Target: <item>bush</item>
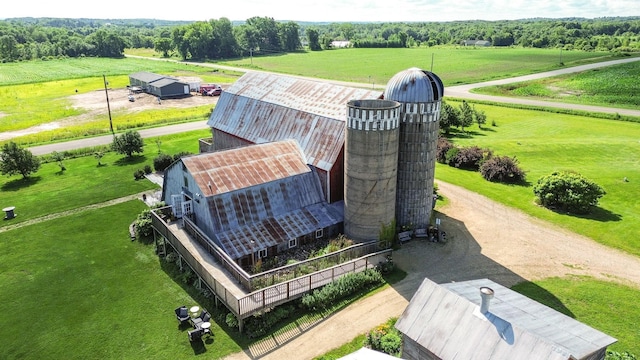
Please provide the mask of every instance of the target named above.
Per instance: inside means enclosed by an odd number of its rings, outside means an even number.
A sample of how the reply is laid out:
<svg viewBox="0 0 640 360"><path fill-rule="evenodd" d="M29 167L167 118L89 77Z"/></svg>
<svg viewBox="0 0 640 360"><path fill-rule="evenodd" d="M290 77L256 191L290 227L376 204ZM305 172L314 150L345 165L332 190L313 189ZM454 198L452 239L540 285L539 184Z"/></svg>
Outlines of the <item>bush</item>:
<svg viewBox="0 0 640 360"><path fill-rule="evenodd" d="M351 273L343 276L319 289L314 290L313 292L304 296L301 300L302 306L310 310L325 310L334 305L336 301L372 285L378 285L384 282L381 274L376 270L368 269L359 273Z"/></svg>
<svg viewBox="0 0 640 360"><path fill-rule="evenodd" d="M397 319L396 318L392 318L384 324L378 326L367 333L365 339L364 346L377 351L381 351L393 356L398 356L401 350L402 340L400 333L394 326Z"/></svg>
<svg viewBox="0 0 640 360"><path fill-rule="evenodd" d="M480 172L484 179L494 182L511 183L519 183L525 181L525 172L518 167L518 162L515 157L511 158L506 156L496 156L490 158L483 162L480 168Z"/></svg>
<svg viewBox="0 0 640 360"><path fill-rule="evenodd" d="M633 354L626 351L625 351L621 353L609 350L607 350L605 358L605 360L635 360L638 358Z"/></svg>
<svg viewBox="0 0 640 360"><path fill-rule="evenodd" d="M446 159L446 155L449 150L453 148L454 148L454 144L452 143L447 139L443 137L439 137L437 143L436 156L436 160L440 163L446 164L447 163Z"/></svg>
<svg viewBox="0 0 640 360"><path fill-rule="evenodd" d="M170 155L166 154L161 154L154 158L153 162L154 168L155 170L160 172L164 171L167 167L173 163L173 159Z"/></svg>
<svg viewBox="0 0 640 360"><path fill-rule="evenodd" d="M173 155L173 161L176 161L183 157L187 156L192 155L192 153L184 151L182 152L180 152Z"/></svg>
<svg viewBox="0 0 640 360"><path fill-rule="evenodd" d="M447 156L448 164L457 168L472 170L478 170L485 157L485 151L477 146L472 146L468 147L464 147L460 148L455 152L447 152ZM489 151L486 152L490 155Z"/></svg>
<svg viewBox="0 0 640 360"><path fill-rule="evenodd" d="M152 173L152 169L150 165L145 165L143 169L144 173L146 174L150 174Z"/></svg>
<svg viewBox="0 0 640 360"><path fill-rule="evenodd" d="M446 152L445 157L445 161L444 163L450 165L448 166L453 166L456 157L457 157L459 150L460 149L456 147L452 147Z"/></svg>
<svg viewBox="0 0 640 360"><path fill-rule="evenodd" d="M236 317L233 313L228 313L226 316L225 321L228 327L229 326L231 328L238 328L239 324L239 323Z"/></svg>
<svg viewBox="0 0 640 360"><path fill-rule="evenodd" d="M281 321L291 316L296 311L295 306L291 305L282 305L258 315L255 315L247 319L245 325L246 335L250 338L257 338L270 332L269 330L279 323Z"/></svg>
<svg viewBox="0 0 640 360"><path fill-rule="evenodd" d="M135 180L140 180L145 178L145 172L141 169L139 169L135 171L133 175Z"/></svg>
<svg viewBox="0 0 640 360"><path fill-rule="evenodd" d="M577 173L564 171L565 172L555 172L550 175L544 176L539 179L533 189L539 203L545 207L564 211L572 213L583 214L589 213L592 207L597 205L599 199L607 193L600 186Z"/></svg>

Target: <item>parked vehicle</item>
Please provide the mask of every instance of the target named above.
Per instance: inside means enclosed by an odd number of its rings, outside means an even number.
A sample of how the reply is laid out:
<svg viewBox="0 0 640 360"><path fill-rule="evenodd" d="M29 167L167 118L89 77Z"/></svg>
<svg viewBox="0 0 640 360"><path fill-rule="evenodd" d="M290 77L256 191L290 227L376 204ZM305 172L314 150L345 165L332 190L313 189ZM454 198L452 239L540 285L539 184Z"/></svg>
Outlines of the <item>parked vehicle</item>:
<svg viewBox="0 0 640 360"><path fill-rule="evenodd" d="M204 96L217 96L221 95L222 91L222 89L220 85L214 84L208 84L206 85L201 85L200 88L200 94Z"/></svg>

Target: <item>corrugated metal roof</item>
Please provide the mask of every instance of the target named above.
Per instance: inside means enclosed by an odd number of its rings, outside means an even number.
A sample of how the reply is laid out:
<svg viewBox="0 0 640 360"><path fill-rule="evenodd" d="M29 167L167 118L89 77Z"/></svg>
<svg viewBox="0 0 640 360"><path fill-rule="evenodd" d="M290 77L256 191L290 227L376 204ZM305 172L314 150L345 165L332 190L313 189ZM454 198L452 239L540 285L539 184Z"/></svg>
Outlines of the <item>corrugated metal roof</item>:
<svg viewBox="0 0 640 360"><path fill-rule="evenodd" d="M400 72L392 77L387 84L384 95L384 99L392 100L404 103L412 103L431 102L441 100L444 94L444 86L440 78L434 73L414 67Z"/></svg>
<svg viewBox="0 0 640 360"><path fill-rule="evenodd" d="M482 279L439 285L426 278L395 325L399 330L428 350L443 359L567 359L571 356L579 359L608 346L617 340L550 308L487 279ZM492 288L495 293L490 305L489 311L486 315L479 312L481 301L479 289L484 286Z"/></svg>
<svg viewBox="0 0 640 360"><path fill-rule="evenodd" d="M303 154L295 139L263 144L255 146L232 149L182 158L182 162L193 177L205 197L221 194L281 179L311 171L306 162Z"/></svg>
<svg viewBox="0 0 640 360"><path fill-rule="evenodd" d="M234 260L250 254L255 251L286 243L290 240L312 233L316 230L328 227L342 222L342 218L326 203L318 203L297 209L253 223L224 232L215 234L221 246Z"/></svg>
<svg viewBox="0 0 640 360"><path fill-rule="evenodd" d="M154 86L159 88L176 83L179 83L183 85L187 85L187 84L176 79L167 77L163 77L163 78L150 82L149 81L149 85Z"/></svg>
<svg viewBox="0 0 640 360"><path fill-rule="evenodd" d="M133 74L129 75L130 78L133 78L147 83L151 82L156 81L165 77L164 75L161 75L149 72L138 72Z"/></svg>
<svg viewBox="0 0 640 360"><path fill-rule="evenodd" d="M353 88L281 75L255 72L250 72L245 74L222 94L208 122L209 126L257 144L291 138L296 139L307 158L308 163L318 168L328 171L332 168L344 144L345 125L348 101L355 99L374 99L381 95L379 91Z"/></svg>

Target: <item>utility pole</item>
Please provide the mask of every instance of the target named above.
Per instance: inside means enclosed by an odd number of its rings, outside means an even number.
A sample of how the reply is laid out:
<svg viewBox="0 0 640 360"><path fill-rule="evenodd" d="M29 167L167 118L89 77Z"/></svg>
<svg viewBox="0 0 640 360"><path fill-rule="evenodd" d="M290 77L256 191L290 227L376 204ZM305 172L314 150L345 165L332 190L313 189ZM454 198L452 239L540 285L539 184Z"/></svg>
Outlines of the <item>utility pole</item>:
<svg viewBox="0 0 640 360"><path fill-rule="evenodd" d="M253 54L252 56L253 52L253 48L250 48L250 55L251 61L251 65L253 65Z"/></svg>
<svg viewBox="0 0 640 360"><path fill-rule="evenodd" d="M115 139L115 135L113 127L111 113L110 108L108 91L107 87L108 83L106 80L106 77L103 73L103 80L104 84L105 92L107 103L109 120L110 126L110 130Z"/></svg>

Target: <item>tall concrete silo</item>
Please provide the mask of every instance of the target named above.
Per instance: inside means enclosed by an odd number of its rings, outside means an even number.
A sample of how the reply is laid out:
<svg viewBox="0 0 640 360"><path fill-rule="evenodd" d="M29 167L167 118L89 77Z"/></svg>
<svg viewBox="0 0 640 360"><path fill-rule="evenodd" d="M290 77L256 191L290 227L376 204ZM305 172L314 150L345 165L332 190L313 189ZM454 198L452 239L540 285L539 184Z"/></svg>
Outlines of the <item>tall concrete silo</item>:
<svg viewBox="0 0 640 360"><path fill-rule="evenodd" d="M345 150L344 230L346 236L355 241L379 240L382 227L392 225L395 215L400 103L393 101L375 99L377 100L352 100L347 105L348 114L346 127Z"/></svg>
<svg viewBox="0 0 640 360"><path fill-rule="evenodd" d="M411 68L397 74L389 80L385 90L384 99L401 102L397 190L396 215L397 226L415 229L425 228L429 225L433 203L433 193L436 149L439 130L439 123L441 100L444 94L444 87L440 78L434 73L417 68Z"/></svg>

